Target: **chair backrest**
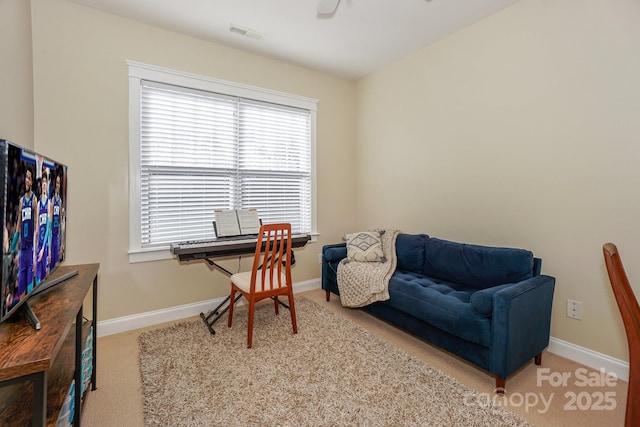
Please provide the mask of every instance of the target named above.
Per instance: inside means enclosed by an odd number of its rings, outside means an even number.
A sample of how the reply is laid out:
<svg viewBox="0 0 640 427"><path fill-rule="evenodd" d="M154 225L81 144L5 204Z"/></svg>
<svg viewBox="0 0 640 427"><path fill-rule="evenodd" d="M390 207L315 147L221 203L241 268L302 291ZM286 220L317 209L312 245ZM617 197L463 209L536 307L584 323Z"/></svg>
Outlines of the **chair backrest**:
<svg viewBox="0 0 640 427"><path fill-rule="evenodd" d="M251 292L266 292L286 287L291 285L291 254L292 240L291 225L288 223L280 223L262 225L259 232L254 258L251 281Z"/></svg>
<svg viewBox="0 0 640 427"><path fill-rule="evenodd" d="M638 370L640 361L640 307L629 282L616 246L612 243L605 243L603 247L605 262L611 284L625 328L629 349L629 383L625 421L625 426L631 426L640 419L640 371Z"/></svg>

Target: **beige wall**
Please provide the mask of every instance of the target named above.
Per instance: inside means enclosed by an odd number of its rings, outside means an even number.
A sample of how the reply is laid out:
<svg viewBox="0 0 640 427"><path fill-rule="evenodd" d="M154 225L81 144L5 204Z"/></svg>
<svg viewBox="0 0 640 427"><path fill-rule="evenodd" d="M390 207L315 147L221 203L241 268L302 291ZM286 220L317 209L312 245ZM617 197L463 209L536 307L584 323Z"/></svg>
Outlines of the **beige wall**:
<svg viewBox="0 0 640 427"><path fill-rule="evenodd" d="M640 80L640 3L636 0L525 0L358 82L358 192L357 209L359 226L395 226L407 232L423 232L442 238L481 244L524 247L543 259L543 273L557 277L551 336L628 361L626 338L606 274L601 245L610 240L618 245L638 295L640 291ZM567 298L583 302L583 321L566 318Z"/></svg>
<svg viewBox="0 0 640 427"><path fill-rule="evenodd" d="M336 242L344 232L371 226L393 227L466 242L529 248L543 259L543 272L557 277L552 336L628 361L626 340L604 268L600 246L608 240L618 244L632 282L640 283L640 253L639 120L640 107L639 4L634 0L526 0L380 71L355 84L283 63L134 22L60 0L32 1L34 73L35 149L70 165L69 262L101 262L99 318L103 320L223 296L227 290L226 277L201 263L182 265L173 260L136 264L128 264L128 176L127 59L320 99L318 113L318 242L300 252L294 274L296 282L320 277L317 255L323 243ZM565 317L566 298L583 301L584 317L580 322ZM234 270L238 263L229 260L226 265Z"/></svg>
<svg viewBox="0 0 640 427"><path fill-rule="evenodd" d="M355 176L348 167L354 160L353 143L355 136L355 83L142 24L62 0L32 1L36 150L69 165L68 236L68 263L100 262L99 321L206 300L228 294L228 277L217 271L212 271L203 261L181 266L176 260L128 264L128 72L126 59L318 99L317 161L318 191L318 241L297 252L293 278L297 282L320 278L319 254L323 244L337 241L345 231L354 227L355 204L353 200ZM222 262L233 272L239 267L236 259Z"/></svg>
<svg viewBox="0 0 640 427"><path fill-rule="evenodd" d="M33 125L34 121L33 104L33 73L32 62L30 2L22 0L0 0L0 138L7 139L27 148L33 148L34 140Z"/></svg>

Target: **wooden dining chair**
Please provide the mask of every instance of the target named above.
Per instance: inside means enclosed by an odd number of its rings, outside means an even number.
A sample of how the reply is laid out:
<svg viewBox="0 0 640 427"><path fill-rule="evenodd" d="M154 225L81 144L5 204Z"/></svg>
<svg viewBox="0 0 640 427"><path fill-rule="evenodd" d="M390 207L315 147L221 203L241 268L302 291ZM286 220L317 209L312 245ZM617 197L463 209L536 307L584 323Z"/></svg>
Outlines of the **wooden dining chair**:
<svg viewBox="0 0 640 427"><path fill-rule="evenodd" d="M629 282L616 246L612 243L605 243L603 247L605 261L614 295L616 299L626 332L629 350L629 376L625 418L625 426L629 427L633 425L637 426L640 419L640 308Z"/></svg>
<svg viewBox="0 0 640 427"><path fill-rule="evenodd" d="M240 292L248 300L248 328L247 347L252 348L252 341L255 307L256 302L269 298L274 299L275 315L279 314L279 296L287 296L293 329L293 334L297 333L297 328L291 274L292 254L291 250L292 240L291 225L286 223L262 225L259 232L251 271L236 273L231 276L231 286L230 303L228 319L228 326L231 328L234 309L236 292Z"/></svg>

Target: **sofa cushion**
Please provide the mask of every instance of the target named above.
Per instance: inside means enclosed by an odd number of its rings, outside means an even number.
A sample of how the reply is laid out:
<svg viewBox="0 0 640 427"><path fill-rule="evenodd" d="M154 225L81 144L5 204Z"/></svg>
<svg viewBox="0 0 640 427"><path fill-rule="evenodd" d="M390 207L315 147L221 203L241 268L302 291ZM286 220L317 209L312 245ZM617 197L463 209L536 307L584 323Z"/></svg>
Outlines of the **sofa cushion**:
<svg viewBox="0 0 640 427"><path fill-rule="evenodd" d="M369 262L382 262L386 261L383 250L380 232L376 231L368 231L350 234L346 234L343 239L346 241L347 253L347 257L349 261Z"/></svg>
<svg viewBox="0 0 640 427"><path fill-rule="evenodd" d="M430 236L423 234L398 234L396 241L397 269L405 270L420 274L424 270L425 250L425 245Z"/></svg>
<svg viewBox="0 0 640 427"><path fill-rule="evenodd" d="M471 306L474 311L480 315L488 317L492 315L493 307L493 298L495 293L500 290L513 284L504 284L476 291L471 295L470 300Z"/></svg>
<svg viewBox="0 0 640 427"><path fill-rule="evenodd" d="M490 247L452 242L435 238L429 238L425 246L425 265L422 272L424 275L478 289L483 289L497 285L521 281L533 277L533 252L521 249Z"/></svg>
<svg viewBox="0 0 640 427"><path fill-rule="evenodd" d="M422 320L453 335L486 347L490 345L491 324L488 318L481 316L472 309L470 299L475 289L461 287L457 285L404 270L396 270L390 281L389 286L390 299L383 303Z"/></svg>

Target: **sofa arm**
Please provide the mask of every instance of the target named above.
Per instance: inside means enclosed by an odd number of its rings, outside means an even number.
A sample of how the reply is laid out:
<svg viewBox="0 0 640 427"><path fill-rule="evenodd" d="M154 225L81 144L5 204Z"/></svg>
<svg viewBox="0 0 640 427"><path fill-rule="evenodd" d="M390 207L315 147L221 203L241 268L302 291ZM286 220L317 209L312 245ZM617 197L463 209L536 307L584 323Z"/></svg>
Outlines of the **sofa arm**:
<svg viewBox="0 0 640 427"><path fill-rule="evenodd" d="M506 287L495 293L492 320L492 337L490 353L490 371L503 379L534 358L548 346L549 341L552 305L555 282L555 277L540 275Z"/></svg>
<svg viewBox="0 0 640 427"><path fill-rule="evenodd" d="M346 243L337 244L325 245L322 249L322 289L329 292L339 295L339 291L337 283L337 267L340 261L347 256Z"/></svg>
<svg viewBox="0 0 640 427"><path fill-rule="evenodd" d="M323 261L325 260L330 263L338 262L347 256L346 243L340 243L338 244L332 244L323 246L322 252L323 256Z"/></svg>

